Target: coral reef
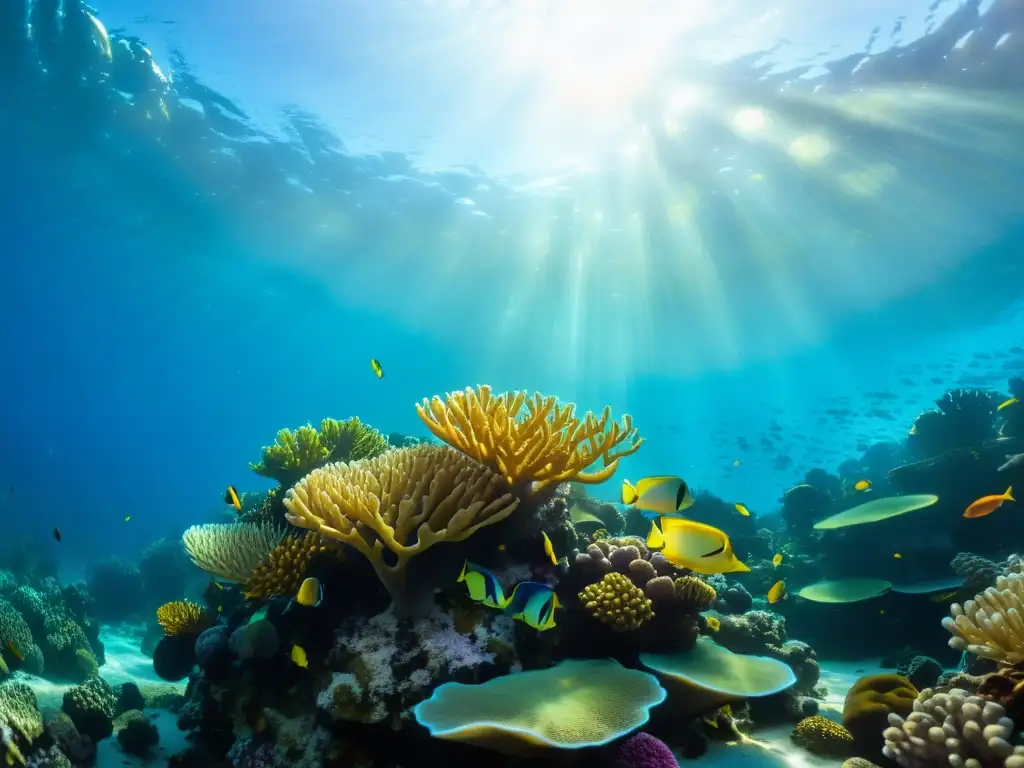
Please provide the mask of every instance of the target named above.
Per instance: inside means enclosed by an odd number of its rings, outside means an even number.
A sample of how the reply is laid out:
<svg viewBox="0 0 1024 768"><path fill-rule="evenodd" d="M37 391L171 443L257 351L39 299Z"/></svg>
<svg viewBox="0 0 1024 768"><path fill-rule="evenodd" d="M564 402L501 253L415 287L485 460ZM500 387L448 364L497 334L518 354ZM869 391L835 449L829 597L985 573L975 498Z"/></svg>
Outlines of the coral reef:
<svg viewBox="0 0 1024 768"><path fill-rule="evenodd" d="M82 684L71 688L64 694L62 708L80 732L88 736L95 742L112 735L117 697L113 690L107 683L97 676L89 679Z"/></svg>
<svg viewBox="0 0 1024 768"><path fill-rule="evenodd" d="M645 732L638 732L629 737L616 746L613 753L608 761L609 768L678 768L678 764L672 751L666 744L659 739Z"/></svg>
<svg viewBox="0 0 1024 768"><path fill-rule="evenodd" d="M962 651L966 650L979 656L1008 665L1024 662L1024 627L1019 616L1024 615L1024 574L1011 573L997 578L995 586L980 593L963 605L955 603L950 606L951 616L944 618L942 624L953 636L949 641L950 647Z"/></svg>
<svg viewBox="0 0 1024 768"><path fill-rule="evenodd" d="M944 670L941 664L932 657L924 655L915 655L905 663L901 663L897 668L897 674L908 679L913 686L919 690L923 690L934 686Z"/></svg>
<svg viewBox="0 0 1024 768"><path fill-rule="evenodd" d="M909 432L906 443L911 454L920 457L933 457L954 449L977 444L995 438L997 434L995 417L1000 398L995 392L972 389L956 389L947 392L935 402L936 409L925 411L918 416Z"/></svg>
<svg viewBox="0 0 1024 768"><path fill-rule="evenodd" d="M23 752L43 731L42 719L38 711L36 697L30 688L23 683L7 680L0 683L0 747L4 747L7 754L7 764L12 765L16 759L24 764Z"/></svg>
<svg viewBox="0 0 1024 768"><path fill-rule="evenodd" d="M288 533L285 528L269 523L232 523L220 524L193 525L184 532L182 539L186 551L194 564L203 570L228 581L239 583L246 583L254 572L282 542Z"/></svg>
<svg viewBox="0 0 1024 768"><path fill-rule="evenodd" d="M850 753L853 747L853 736L845 727L819 715L813 715L802 720L797 724L791 736L794 743L815 754L824 756L845 757Z"/></svg>
<svg viewBox="0 0 1024 768"><path fill-rule="evenodd" d="M967 552L961 552L956 554L951 562L951 567L956 574L963 577L965 587L979 590L983 590L993 585L998 577L1004 573L1005 567L993 561L976 554Z"/></svg>
<svg viewBox="0 0 1024 768"><path fill-rule="evenodd" d="M533 492L566 481L591 484L604 482L615 473L620 459L633 453L642 445L629 415L624 415L622 426L611 420L610 409L606 407L600 419L589 412L581 419L575 417L575 405L559 406L555 397L544 397L537 393L529 401L525 392L511 392L492 396L491 388L486 385L447 394L445 401L436 397L417 406L417 411L433 435L500 473L511 487L531 482ZM585 471L600 460L604 467L594 472Z"/></svg>
<svg viewBox="0 0 1024 768"><path fill-rule="evenodd" d="M152 748L159 744L159 733L155 725L150 722L142 711L133 708L119 715L113 720L113 730L122 749L126 754L136 755L145 757L149 755Z"/></svg>
<svg viewBox="0 0 1024 768"><path fill-rule="evenodd" d="M989 766L1002 765L1008 768L1024 767L1024 746L1014 746L1010 741L1014 728L1013 721L1005 716L1005 710L1000 705L969 694L964 689L954 688L945 693L926 688L914 701L912 712L905 717L893 713L888 716L889 726L882 732L885 742L884 755L905 768L923 768L942 765L961 766Z"/></svg>
<svg viewBox="0 0 1024 768"><path fill-rule="evenodd" d="M890 714L905 718L910 713L919 692L907 679L898 675L880 674L861 677L848 692L843 706L843 724L853 737L858 755L873 758L881 755L883 744L882 732L888 726Z"/></svg>
<svg viewBox="0 0 1024 768"><path fill-rule="evenodd" d="M395 450L364 462L331 464L304 477L284 498L289 522L348 544L365 556L401 611L413 613L406 588L406 567L411 559L439 542L463 541L482 528L505 520L520 504L500 476L452 448L426 445Z"/></svg>
<svg viewBox="0 0 1024 768"><path fill-rule="evenodd" d="M302 536L286 536L267 556L265 560L255 567L244 585L244 594L246 598L268 598L279 595L295 595L316 554L327 551L326 540L318 533L310 531ZM333 552L341 553L338 548Z"/></svg>
<svg viewBox="0 0 1024 768"><path fill-rule="evenodd" d="M579 599L587 611L604 624L619 632L631 631L637 629L653 616L652 602L646 597L644 592L622 574L613 572L605 575L599 583L588 585L579 595Z"/></svg>
<svg viewBox="0 0 1024 768"><path fill-rule="evenodd" d="M166 635L171 636L186 634L198 635L211 625L212 619L201 606L188 600L169 602L161 607L156 612L158 622Z"/></svg>
<svg viewBox="0 0 1024 768"><path fill-rule="evenodd" d="M690 575L679 577L673 582L673 586L676 598L692 612L700 612L709 609L717 598L717 592L711 585L695 576Z"/></svg>

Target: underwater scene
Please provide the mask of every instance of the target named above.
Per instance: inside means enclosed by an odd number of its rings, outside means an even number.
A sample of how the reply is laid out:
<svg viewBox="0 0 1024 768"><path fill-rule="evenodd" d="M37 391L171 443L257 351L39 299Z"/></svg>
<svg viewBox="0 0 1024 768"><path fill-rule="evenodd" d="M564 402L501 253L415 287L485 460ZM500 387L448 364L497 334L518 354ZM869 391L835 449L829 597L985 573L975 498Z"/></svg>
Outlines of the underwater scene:
<svg viewBox="0 0 1024 768"><path fill-rule="evenodd" d="M440 766L658 768L1024 768L1024 5L1018 0L632 0L295 0L291 2L126 0L0 0L0 765L42 768L434 768Z"/></svg>

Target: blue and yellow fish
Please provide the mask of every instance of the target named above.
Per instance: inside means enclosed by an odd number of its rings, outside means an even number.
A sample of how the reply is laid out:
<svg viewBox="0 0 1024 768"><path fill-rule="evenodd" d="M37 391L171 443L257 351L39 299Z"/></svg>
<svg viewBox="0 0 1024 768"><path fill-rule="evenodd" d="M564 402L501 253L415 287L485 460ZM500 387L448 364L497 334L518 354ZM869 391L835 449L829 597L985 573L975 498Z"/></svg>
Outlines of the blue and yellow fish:
<svg viewBox="0 0 1024 768"><path fill-rule="evenodd" d="M323 597L323 591L322 586L318 579L314 577L308 577L302 583L296 595L295 599L298 604L307 607L316 607L320 605Z"/></svg>
<svg viewBox="0 0 1024 768"><path fill-rule="evenodd" d="M457 581L466 583L469 595L472 600L486 606L503 610L509 602L505 597L501 586L494 574L487 570L466 560L461 573Z"/></svg>
<svg viewBox="0 0 1024 768"><path fill-rule="evenodd" d="M545 631L555 626L555 609L562 607L552 587L543 583L526 581L517 585L508 601L504 613L514 619L519 620L540 631Z"/></svg>
<svg viewBox="0 0 1024 768"><path fill-rule="evenodd" d="M551 541L546 532L542 531L543 544L545 555L549 558L553 565L558 565L558 559L556 555Z"/></svg>
<svg viewBox="0 0 1024 768"><path fill-rule="evenodd" d="M642 478L635 486L627 480L622 483L622 503L628 506L635 506L648 520L661 516L677 514L691 506L694 502L687 483L681 478L673 476L654 476Z"/></svg>

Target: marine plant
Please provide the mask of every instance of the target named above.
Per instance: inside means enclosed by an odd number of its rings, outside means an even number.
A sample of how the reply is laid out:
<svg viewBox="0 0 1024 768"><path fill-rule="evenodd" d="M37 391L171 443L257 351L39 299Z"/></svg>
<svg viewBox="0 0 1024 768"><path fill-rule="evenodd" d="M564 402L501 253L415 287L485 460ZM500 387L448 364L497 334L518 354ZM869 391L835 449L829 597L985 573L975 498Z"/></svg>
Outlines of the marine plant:
<svg viewBox="0 0 1024 768"><path fill-rule="evenodd" d="M536 392L530 400L525 392L509 392L494 396L489 385L447 394L444 400L437 396L416 406L417 413L435 436L497 472L513 487L532 484L532 492L567 481L589 484L603 483L615 473L620 459L635 452L643 443L628 414L623 416L622 426L612 420L609 406L597 417L588 411L582 418L576 417L574 404L559 405L555 396L545 397ZM599 470L588 471L598 460L604 464Z"/></svg>
<svg viewBox="0 0 1024 768"><path fill-rule="evenodd" d="M439 542L464 541L481 528L506 519L520 503L501 476L462 453L445 446L422 445L412 448L398 449L362 462L331 464L312 472L290 489L284 500L289 522L352 546L366 557L391 596L399 613L418 613L410 603L405 571L411 559Z"/></svg>

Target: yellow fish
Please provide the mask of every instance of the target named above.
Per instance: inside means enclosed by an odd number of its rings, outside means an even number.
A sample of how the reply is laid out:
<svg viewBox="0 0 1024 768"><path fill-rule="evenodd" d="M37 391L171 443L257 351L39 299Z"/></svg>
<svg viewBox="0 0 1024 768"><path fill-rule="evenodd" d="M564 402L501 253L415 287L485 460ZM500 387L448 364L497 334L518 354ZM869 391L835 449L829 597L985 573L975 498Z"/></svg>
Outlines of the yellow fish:
<svg viewBox="0 0 1024 768"><path fill-rule="evenodd" d="M501 586L494 574L489 571L466 560L461 573L457 581L466 583L470 598L474 601L489 607L502 610L510 603L505 597Z"/></svg>
<svg viewBox="0 0 1024 768"><path fill-rule="evenodd" d="M997 406L997 412L1009 407L1020 403L1020 398L1014 396L1003 402Z"/></svg>
<svg viewBox="0 0 1024 768"><path fill-rule="evenodd" d="M5 675L10 675L10 670L1 654L0 656L0 671Z"/></svg>
<svg viewBox="0 0 1024 768"><path fill-rule="evenodd" d="M505 613L515 619L519 620L540 631L545 631L555 626L555 609L562 607L552 587L542 583L525 581L517 584L511 596L508 600Z"/></svg>
<svg viewBox="0 0 1024 768"><path fill-rule="evenodd" d="M382 379L384 377L384 373L382 367L380 363L377 359L371 359L370 363L371 369L378 379Z"/></svg>
<svg viewBox="0 0 1024 768"><path fill-rule="evenodd" d="M308 668L308 659L305 650L299 645L296 644L292 646L290 655L291 661L301 668Z"/></svg>
<svg viewBox="0 0 1024 768"><path fill-rule="evenodd" d="M735 557L729 538L724 532L711 526L677 517L663 517L662 522L663 530L659 529L656 522L652 522L652 527L647 540L648 547L652 549L661 548L663 556L676 566L707 575L719 573L749 572L750 568Z"/></svg>
<svg viewBox="0 0 1024 768"><path fill-rule="evenodd" d="M125 522L129 522L131 519L131 515L126 515L124 519Z"/></svg>
<svg viewBox="0 0 1024 768"><path fill-rule="evenodd" d="M234 507L238 511L242 510L241 502L236 489L233 485L229 485L225 493L224 502Z"/></svg>
<svg viewBox="0 0 1024 768"><path fill-rule="evenodd" d="M940 603L953 598L957 595L960 590L957 589L944 593L933 595L928 598L931 602Z"/></svg>
<svg viewBox="0 0 1024 768"><path fill-rule="evenodd" d="M296 602L307 607L315 607L319 606L322 600L323 594L322 586L318 579L314 577L309 577L302 582L296 596Z"/></svg>
<svg viewBox="0 0 1024 768"><path fill-rule="evenodd" d="M870 481L864 479L857 481L854 485L854 489L859 492L863 492L869 490L871 486Z"/></svg>
<svg viewBox="0 0 1024 768"><path fill-rule="evenodd" d="M740 503L736 503L734 506L737 511L744 517L749 517L751 512L746 508L744 504Z"/></svg>
<svg viewBox="0 0 1024 768"><path fill-rule="evenodd" d="M783 554L779 553L772 558L772 562L774 569L781 565L784 559Z"/></svg>
<svg viewBox="0 0 1024 768"><path fill-rule="evenodd" d="M673 476L654 476L642 478L635 486L627 480L622 483L622 504L633 506L649 519L662 515L676 514L692 505L694 500L686 483L683 479Z"/></svg>
<svg viewBox="0 0 1024 768"><path fill-rule="evenodd" d="M19 661L24 661L25 657L19 647L13 642L8 642L7 647L11 654L15 656Z"/></svg>
<svg viewBox="0 0 1024 768"><path fill-rule="evenodd" d="M552 563L552 564L557 565L558 559L555 554L552 544L546 532L542 531L543 544L545 553Z"/></svg>
<svg viewBox="0 0 1024 768"><path fill-rule="evenodd" d="M902 559L902 557L903 557L901 553L898 552L893 554L894 559Z"/></svg>
<svg viewBox="0 0 1024 768"><path fill-rule="evenodd" d="M784 599L788 596L784 580L779 580L771 587L767 594L768 603L772 604Z"/></svg>
<svg viewBox="0 0 1024 768"><path fill-rule="evenodd" d="M721 625L720 621L717 617L709 616L705 618L707 627L710 631L715 632L719 630Z"/></svg>

